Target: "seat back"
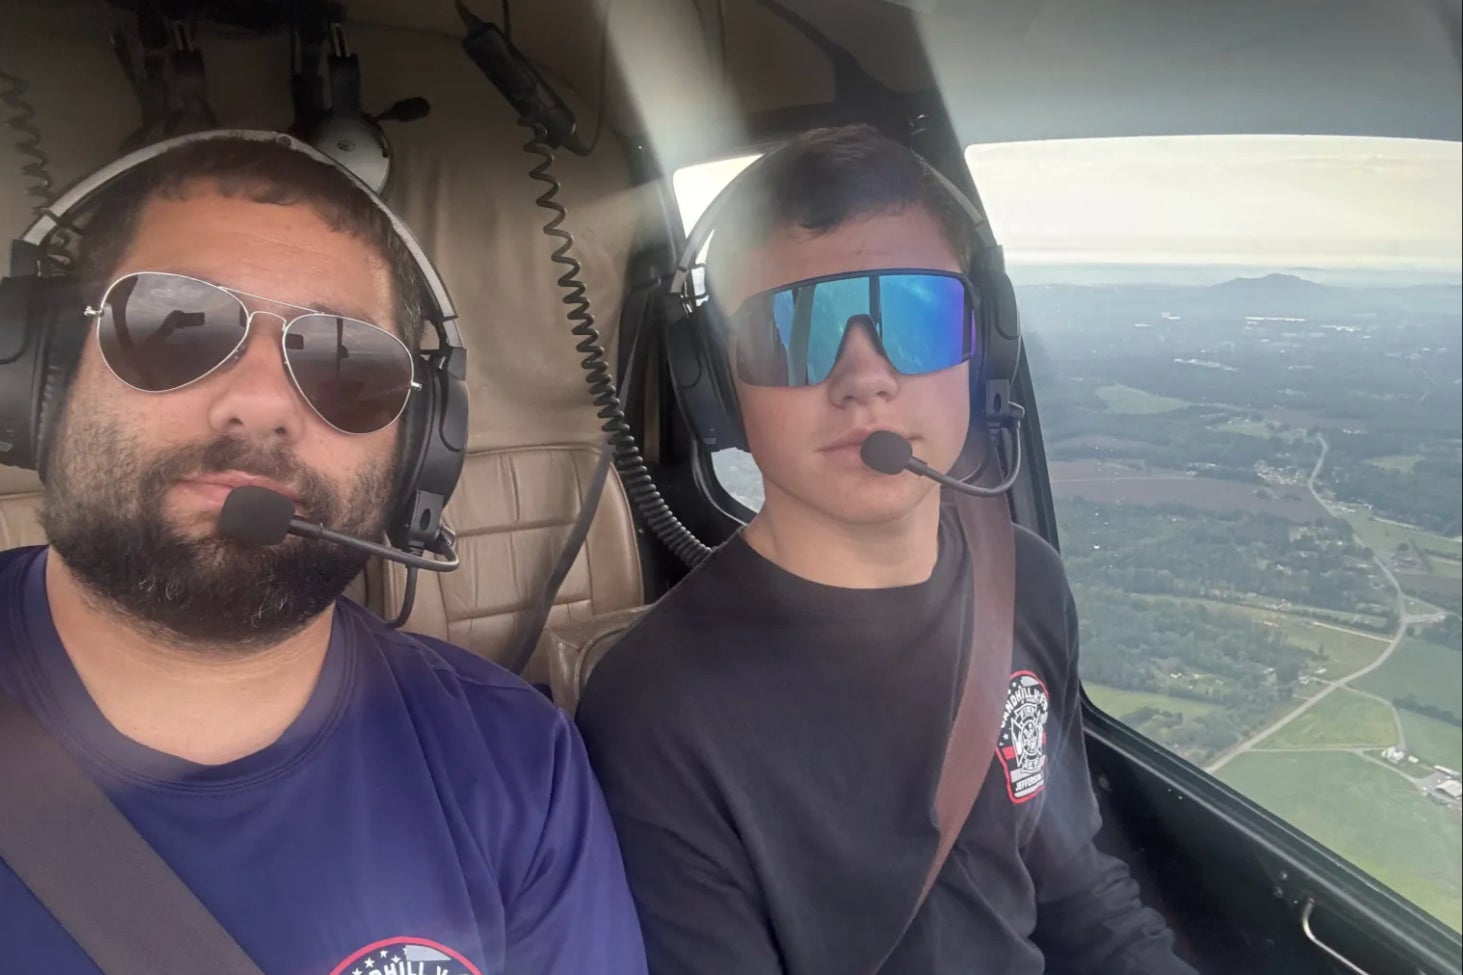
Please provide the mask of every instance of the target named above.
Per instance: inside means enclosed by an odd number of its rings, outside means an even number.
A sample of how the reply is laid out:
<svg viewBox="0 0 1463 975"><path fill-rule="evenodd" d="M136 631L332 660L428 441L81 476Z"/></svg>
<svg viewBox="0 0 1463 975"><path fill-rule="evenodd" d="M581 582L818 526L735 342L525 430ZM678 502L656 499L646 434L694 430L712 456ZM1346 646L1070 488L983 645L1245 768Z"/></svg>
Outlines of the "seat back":
<svg viewBox="0 0 1463 975"><path fill-rule="evenodd" d="M405 629L442 638L505 665L578 515L598 456L598 447L586 445L555 445L490 450L468 455L458 488L444 515L457 534L457 549L463 565L453 573L419 573L415 605ZM550 625L582 620L642 604L643 591L635 532L627 499L616 477L610 476L585 541L557 596L548 619ZM395 565L375 565L369 588L381 601L371 607L389 619L397 613L405 586L406 571ZM531 681L548 683L547 659L537 652L524 676Z"/></svg>
<svg viewBox="0 0 1463 975"><path fill-rule="evenodd" d="M10 477L0 477L0 550L26 546L44 544L46 540L38 519L41 497L38 484L29 476L21 476L24 472L0 469Z"/></svg>
<svg viewBox="0 0 1463 975"><path fill-rule="evenodd" d="M556 704L572 716L575 712L585 686L594 668L626 632L640 620L651 607L637 606L631 608L547 627L541 636L535 655L547 669L551 691Z"/></svg>

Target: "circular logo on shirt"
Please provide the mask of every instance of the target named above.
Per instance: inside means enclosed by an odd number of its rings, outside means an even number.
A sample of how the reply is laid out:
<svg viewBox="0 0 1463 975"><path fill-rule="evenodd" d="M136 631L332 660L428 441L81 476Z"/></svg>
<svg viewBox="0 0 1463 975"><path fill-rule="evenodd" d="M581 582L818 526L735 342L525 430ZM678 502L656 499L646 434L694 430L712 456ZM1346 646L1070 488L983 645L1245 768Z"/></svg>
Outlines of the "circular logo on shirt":
<svg viewBox="0 0 1463 975"><path fill-rule="evenodd" d="M333 969L329 975L481 975L480 970L464 957L450 948L427 939L408 937L397 937L376 942L359 949Z"/></svg>
<svg viewBox="0 0 1463 975"><path fill-rule="evenodd" d="M1021 671L1011 675L997 748L1006 776L1009 796L1014 803L1022 803L1034 797L1044 788L1046 765L1046 723L1050 705L1046 687L1036 675L1028 671Z"/></svg>

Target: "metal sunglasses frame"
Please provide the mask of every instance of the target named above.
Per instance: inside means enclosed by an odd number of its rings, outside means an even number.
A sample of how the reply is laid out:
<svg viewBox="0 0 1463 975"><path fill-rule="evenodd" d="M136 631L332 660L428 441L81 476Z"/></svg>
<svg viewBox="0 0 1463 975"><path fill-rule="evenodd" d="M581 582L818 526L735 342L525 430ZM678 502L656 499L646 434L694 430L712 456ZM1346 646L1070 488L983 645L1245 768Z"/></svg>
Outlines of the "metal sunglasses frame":
<svg viewBox="0 0 1463 975"><path fill-rule="evenodd" d="M238 359L249 339L253 320L256 315L274 317L283 323L280 341L281 357L292 386L314 414L335 431L347 436L366 436L388 428L398 420L405 411L413 391L423 388L415 378L415 356L400 338L391 332L372 323L233 288L189 275L162 271L134 271L119 277L108 285L96 306L88 306L83 313L95 319L94 332L102 360L111 374L126 386L139 392L159 395L179 391L202 381ZM244 326L237 344L216 364L198 377L165 390L147 390L130 383L117 372L102 349L100 331L103 315L113 290L122 282L145 275L176 278L208 286L226 295L238 303L245 316ZM375 430L359 433L344 430L325 417L305 393L290 362L285 344L291 327L300 320L314 315L355 323L382 333L402 349L412 375L407 395L393 417ZM275 312L251 309L242 301L246 297L297 310L303 314L288 318Z"/></svg>

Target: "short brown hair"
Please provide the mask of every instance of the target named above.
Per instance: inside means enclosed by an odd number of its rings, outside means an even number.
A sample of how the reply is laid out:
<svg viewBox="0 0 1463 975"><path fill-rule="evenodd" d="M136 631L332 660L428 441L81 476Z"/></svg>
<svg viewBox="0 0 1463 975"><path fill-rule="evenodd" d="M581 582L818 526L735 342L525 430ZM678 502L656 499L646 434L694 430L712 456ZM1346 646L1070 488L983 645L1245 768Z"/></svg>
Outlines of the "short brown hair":
<svg viewBox="0 0 1463 975"><path fill-rule="evenodd" d="M708 258L708 279L715 281L715 267L731 255L753 249L765 243L780 227L796 226L816 234L828 232L855 218L901 211L910 206L923 207L936 218L961 266L969 265L973 252L970 218L915 153L867 125L812 129L778 148L752 171L741 176L716 221Z"/></svg>
<svg viewBox="0 0 1463 975"><path fill-rule="evenodd" d="M346 233L372 246L392 270L393 312L397 328L409 347L416 348L422 329L421 293L423 286L415 260L388 218L367 193L334 167L280 142L257 139L218 137L186 143L143 162L108 187L87 221L77 254L78 279L87 292L100 294L134 239L141 213L153 198L183 199L190 187L202 183L223 196L267 204L309 206L334 231Z"/></svg>

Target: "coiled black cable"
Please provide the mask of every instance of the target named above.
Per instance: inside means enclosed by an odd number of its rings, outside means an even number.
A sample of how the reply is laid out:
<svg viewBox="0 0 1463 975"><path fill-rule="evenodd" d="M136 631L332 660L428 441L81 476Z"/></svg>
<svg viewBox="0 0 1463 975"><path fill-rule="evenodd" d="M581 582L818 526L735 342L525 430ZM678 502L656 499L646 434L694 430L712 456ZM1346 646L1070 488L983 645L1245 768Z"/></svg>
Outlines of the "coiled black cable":
<svg viewBox="0 0 1463 975"><path fill-rule="evenodd" d="M49 171L50 160L41 148L41 134L34 122L35 110L26 98L30 86L22 79L0 69L0 80L6 87L0 91L0 101L11 111L4 124L21 136L14 143L15 150L28 160L22 167L22 174L32 182L24 191L37 201L36 210L52 202L53 194L52 178Z"/></svg>
<svg viewBox="0 0 1463 975"><path fill-rule="evenodd" d="M694 566L710 554L711 549L695 537L671 511L654 482L627 421L591 309L586 287L580 278L582 266L573 255L574 236L562 227L568 212L556 199L562 187L551 171L555 156L547 141L548 131L542 124L528 117L519 122L531 130L532 136L522 149L540 160L530 172L530 178L548 187L534 202L552 215L541 231L559 244L550 259L565 270L555 281L564 292L561 297L573 335L579 339L575 349L582 357L580 364L604 432L613 451L615 466L626 494L655 536L685 564Z"/></svg>

